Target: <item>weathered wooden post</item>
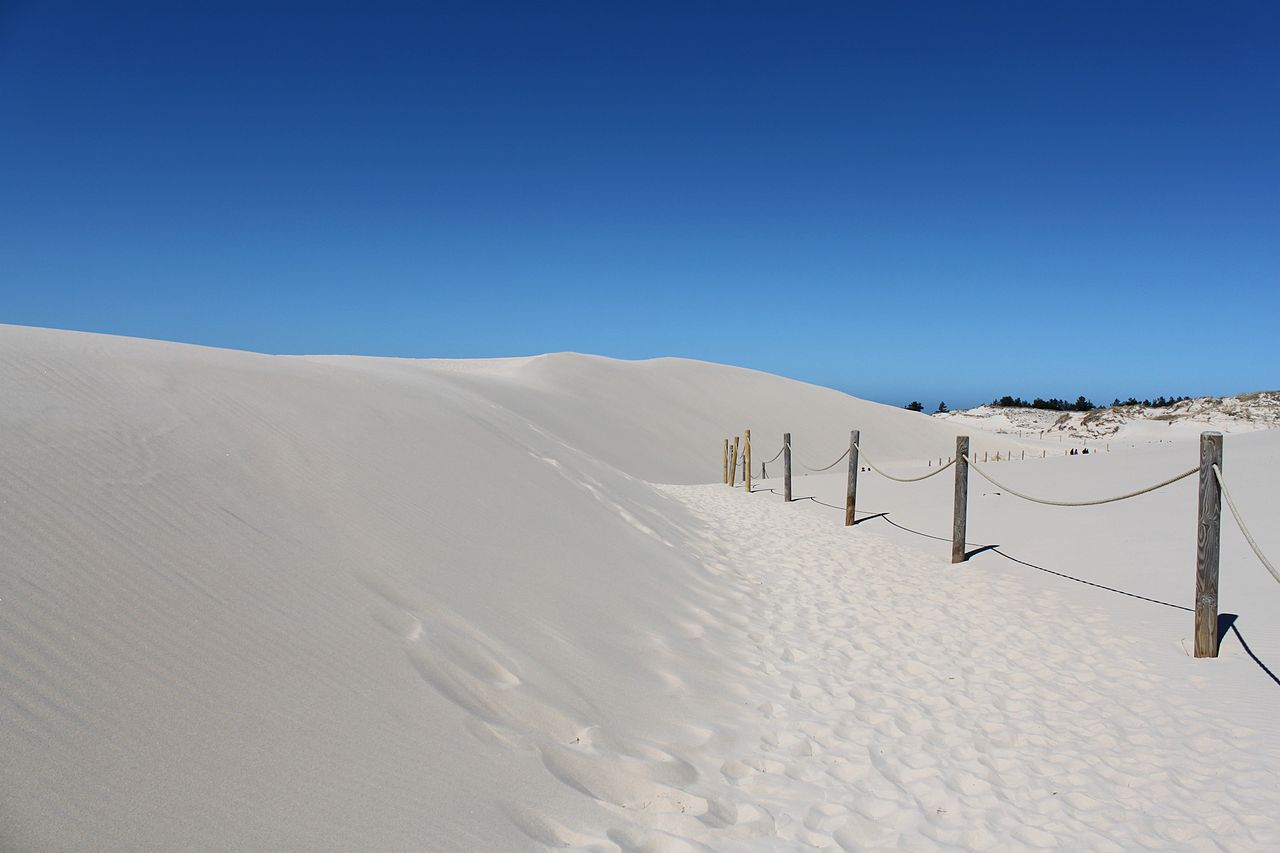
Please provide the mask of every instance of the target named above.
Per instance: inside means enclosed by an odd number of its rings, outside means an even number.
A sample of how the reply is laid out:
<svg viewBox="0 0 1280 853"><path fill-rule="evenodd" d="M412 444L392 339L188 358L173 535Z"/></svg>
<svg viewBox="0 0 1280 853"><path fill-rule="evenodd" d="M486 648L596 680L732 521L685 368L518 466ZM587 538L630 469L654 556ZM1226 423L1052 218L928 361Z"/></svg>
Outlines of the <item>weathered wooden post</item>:
<svg viewBox="0 0 1280 853"><path fill-rule="evenodd" d="M784 481L784 502L788 502L792 501L792 471L791 448L791 433L784 433L783 437Z"/></svg>
<svg viewBox="0 0 1280 853"><path fill-rule="evenodd" d="M969 436L958 436L956 440L956 464L953 523L952 556L952 564L965 561L965 547L967 520L967 504L968 462L966 458L969 452Z"/></svg>
<svg viewBox="0 0 1280 853"><path fill-rule="evenodd" d="M732 453L729 471L729 484L731 488L735 486L738 463L739 437L735 436L733 442Z"/></svg>
<svg viewBox="0 0 1280 853"><path fill-rule="evenodd" d="M723 483L726 484L729 482L729 442L726 437L723 441Z"/></svg>
<svg viewBox="0 0 1280 853"><path fill-rule="evenodd" d="M1223 435L1218 432L1202 432L1200 439L1199 499L1197 543L1194 657L1217 657L1219 649L1218 620L1219 566L1220 542L1221 501L1220 486L1214 474L1213 466L1223 467Z"/></svg>
<svg viewBox="0 0 1280 853"><path fill-rule="evenodd" d="M744 431L745 438L744 451L744 461L743 480L746 493L751 493L751 431L748 429Z"/></svg>
<svg viewBox="0 0 1280 853"><path fill-rule="evenodd" d="M851 430L849 453L849 463L847 485L845 527L854 525L859 453L858 446L860 442L860 430Z"/></svg>

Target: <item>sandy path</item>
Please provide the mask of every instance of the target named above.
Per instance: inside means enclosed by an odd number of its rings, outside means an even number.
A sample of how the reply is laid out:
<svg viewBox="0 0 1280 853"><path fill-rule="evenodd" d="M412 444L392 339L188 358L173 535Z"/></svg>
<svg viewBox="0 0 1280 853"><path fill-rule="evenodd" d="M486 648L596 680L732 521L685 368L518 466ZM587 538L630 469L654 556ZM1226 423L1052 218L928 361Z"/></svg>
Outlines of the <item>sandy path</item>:
<svg viewBox="0 0 1280 853"><path fill-rule="evenodd" d="M727 736L675 756L699 773L677 788L715 805L723 820L629 812L626 825L607 834L625 849L683 850L690 841L716 849L871 848L1274 849L1280 842L1280 755L1273 737L1232 723L1228 709L1215 709L1191 658L1182 672L1164 672L1150 638L1120 634L1109 617L1004 577L958 569L863 531L845 531L796 506L719 487L662 487L686 505L714 534L704 558L723 569L720 627L740 636L741 666L754 674L739 685L748 716ZM735 746L717 755L716 743Z"/></svg>

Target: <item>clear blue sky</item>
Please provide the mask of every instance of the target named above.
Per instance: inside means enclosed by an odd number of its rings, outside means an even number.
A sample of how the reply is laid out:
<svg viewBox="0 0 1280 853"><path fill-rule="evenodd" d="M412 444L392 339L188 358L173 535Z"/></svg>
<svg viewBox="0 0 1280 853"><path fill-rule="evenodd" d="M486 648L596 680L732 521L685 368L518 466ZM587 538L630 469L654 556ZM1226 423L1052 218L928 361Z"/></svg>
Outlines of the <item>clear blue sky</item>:
<svg viewBox="0 0 1280 853"><path fill-rule="evenodd" d="M628 357L679 355L758 367L889 402L970 403L1005 393L1046 396L1229 393L1280 385L1280 3L1267 2L851 3L343 3L0 2L0 320L276 352L478 357L572 350Z"/></svg>

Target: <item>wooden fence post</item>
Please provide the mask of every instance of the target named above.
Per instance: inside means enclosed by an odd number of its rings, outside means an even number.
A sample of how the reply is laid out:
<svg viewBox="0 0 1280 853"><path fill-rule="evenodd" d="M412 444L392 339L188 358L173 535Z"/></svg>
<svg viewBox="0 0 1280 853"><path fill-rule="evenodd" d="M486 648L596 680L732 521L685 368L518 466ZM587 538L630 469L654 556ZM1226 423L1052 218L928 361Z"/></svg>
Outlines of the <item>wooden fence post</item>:
<svg viewBox="0 0 1280 853"><path fill-rule="evenodd" d="M1194 657L1217 657L1219 649L1218 624L1218 605L1221 503L1220 486L1214 474L1213 465L1222 468L1223 454L1223 435L1218 432L1202 432L1200 438L1199 503L1198 509Z"/></svg>
<svg viewBox="0 0 1280 853"><path fill-rule="evenodd" d="M847 485L845 527L854 525L858 467L859 455L858 445L860 441L860 430L851 430L849 453L849 463Z"/></svg>
<svg viewBox="0 0 1280 853"><path fill-rule="evenodd" d="M954 503L952 551L952 564L965 561L967 516L968 463L965 457L969 454L969 436L958 436L956 440L956 463Z"/></svg>
<svg viewBox="0 0 1280 853"><path fill-rule="evenodd" d="M739 436L735 436L733 440L732 455L730 460L729 477L728 481L731 488L735 486L738 463Z"/></svg>
<svg viewBox="0 0 1280 853"><path fill-rule="evenodd" d="M791 433L784 433L783 436L784 447L783 451L784 465L784 502L792 502L792 471L791 448Z"/></svg>
<svg viewBox="0 0 1280 853"><path fill-rule="evenodd" d="M726 437L723 441L723 483L726 484L729 482L729 442Z"/></svg>
<svg viewBox="0 0 1280 853"><path fill-rule="evenodd" d="M751 493L751 431L748 429L744 431L745 438L744 453L744 465L743 480L746 493Z"/></svg>

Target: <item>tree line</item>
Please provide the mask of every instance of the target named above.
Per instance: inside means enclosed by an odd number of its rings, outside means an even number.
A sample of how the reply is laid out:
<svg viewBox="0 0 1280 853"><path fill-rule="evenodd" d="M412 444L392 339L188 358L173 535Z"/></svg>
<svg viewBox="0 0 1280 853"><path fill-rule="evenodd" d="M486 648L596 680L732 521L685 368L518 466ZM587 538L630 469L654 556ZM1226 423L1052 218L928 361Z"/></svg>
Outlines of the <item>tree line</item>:
<svg viewBox="0 0 1280 853"><path fill-rule="evenodd" d="M1010 408L1026 408L1065 412L1087 412L1099 407L1082 395L1073 402L1063 399L1053 398L1045 399L1037 397L1029 402L1020 397L1005 395L992 401L991 406ZM1132 396L1126 400L1114 399L1110 407L1133 406L1142 406L1148 408L1164 408L1192 398L1187 396L1158 397L1154 399L1146 399L1140 400ZM903 407L911 411L924 412L924 407L919 401L912 401ZM936 413L944 413L949 410L944 402L939 402Z"/></svg>
<svg viewBox="0 0 1280 853"><path fill-rule="evenodd" d="M1074 403L1064 399L1053 398L1045 399L1037 397L1029 403L1019 397L1007 395L992 401L991 405L999 407L1029 408L1056 411L1075 411L1086 412L1097 408L1092 402L1082 395L1078 397Z"/></svg>
<svg viewBox="0 0 1280 853"><path fill-rule="evenodd" d="M1100 408L1083 396L1078 397L1074 403L1070 403L1066 400L1052 398L1048 399L1036 398L1029 403L1019 397L1006 395L991 402L993 406L1043 409L1057 411L1090 411L1096 408ZM1115 398L1111 404L1112 408L1127 406L1142 406L1148 408L1164 408L1192 398L1187 396L1158 397L1154 399L1146 399L1140 400L1132 396L1126 400Z"/></svg>
<svg viewBox="0 0 1280 853"><path fill-rule="evenodd" d="M1149 408L1163 408L1168 407L1180 402L1192 399L1190 396L1158 397L1153 400L1150 399L1138 400L1132 396L1123 402L1118 398L1113 401L1112 407L1127 406L1136 406L1140 405Z"/></svg>

